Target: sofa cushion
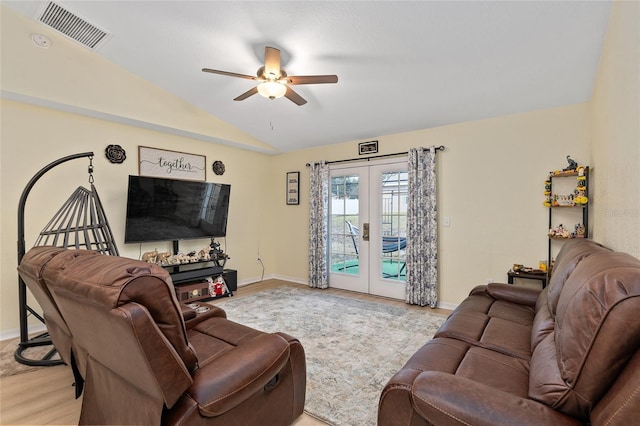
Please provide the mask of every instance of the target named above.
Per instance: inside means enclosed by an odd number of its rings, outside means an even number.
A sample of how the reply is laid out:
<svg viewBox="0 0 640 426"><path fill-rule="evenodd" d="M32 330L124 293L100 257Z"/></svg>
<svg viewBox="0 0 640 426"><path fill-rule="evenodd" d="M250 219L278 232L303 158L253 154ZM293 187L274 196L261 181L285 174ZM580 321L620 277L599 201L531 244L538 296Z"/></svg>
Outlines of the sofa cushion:
<svg viewBox="0 0 640 426"><path fill-rule="evenodd" d="M555 329L555 321L548 307L548 287L546 287L540 294L539 298L536 304L536 311L532 326L530 338L531 352L532 353L540 342L550 333Z"/></svg>
<svg viewBox="0 0 640 426"><path fill-rule="evenodd" d="M564 243L557 256L548 285L548 308L551 314L555 316L557 303L566 280L571 274L579 263L585 258L595 253L608 252L612 251L589 239L574 239Z"/></svg>
<svg viewBox="0 0 640 426"><path fill-rule="evenodd" d="M478 347L484 348L526 360L530 359L531 349L530 336L535 313L534 309L535 297L539 291L502 284L490 284L486 286L478 286L472 292L454 311L436 333L434 337L457 339ZM525 302L521 304L515 302Z"/></svg>
<svg viewBox="0 0 640 426"><path fill-rule="evenodd" d="M629 321L629 318L636 318L640 309L640 260L623 253L611 253L602 251L585 257L567 279L558 299L555 330L547 335L536 347L531 358L531 375L529 387L529 396L569 415L587 420L594 406L607 391L640 345L640 321Z"/></svg>
<svg viewBox="0 0 640 426"><path fill-rule="evenodd" d="M462 377L482 383L493 389L499 390L523 397L527 396L528 387L529 369L527 361L491 350L469 344L456 339L440 338L434 338L417 351L404 366L405 370L415 370L419 372L428 371L437 371Z"/></svg>

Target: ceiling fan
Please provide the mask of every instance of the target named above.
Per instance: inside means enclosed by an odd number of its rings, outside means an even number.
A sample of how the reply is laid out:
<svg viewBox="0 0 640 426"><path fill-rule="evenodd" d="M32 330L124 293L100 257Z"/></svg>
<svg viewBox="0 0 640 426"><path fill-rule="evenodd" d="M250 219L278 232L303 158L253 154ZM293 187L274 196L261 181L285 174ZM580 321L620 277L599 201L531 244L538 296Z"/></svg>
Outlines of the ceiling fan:
<svg viewBox="0 0 640 426"><path fill-rule="evenodd" d="M290 87L292 85L337 83L338 79L336 75L289 76L286 72L280 65L280 50L267 46L265 49L265 64L257 70L256 76L235 73L207 68L203 68L202 71L217 74L253 80L260 83L257 86L240 95L233 100L237 101L241 101L257 93L270 99L275 99L284 96L295 103L299 106L303 105L308 102L303 98Z"/></svg>

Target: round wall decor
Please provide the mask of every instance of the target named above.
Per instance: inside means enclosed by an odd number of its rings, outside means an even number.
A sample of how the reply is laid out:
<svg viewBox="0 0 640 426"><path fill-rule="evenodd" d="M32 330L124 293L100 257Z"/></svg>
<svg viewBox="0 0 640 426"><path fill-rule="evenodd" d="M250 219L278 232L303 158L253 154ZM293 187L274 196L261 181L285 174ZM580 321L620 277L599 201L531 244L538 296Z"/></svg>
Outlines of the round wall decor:
<svg viewBox="0 0 640 426"><path fill-rule="evenodd" d="M111 163L118 164L123 163L126 158L126 153L124 149L119 145L108 145L105 151L106 156Z"/></svg>
<svg viewBox="0 0 640 426"><path fill-rule="evenodd" d="M223 175L225 171L225 166L223 162L218 160L216 161L214 161L212 167L213 170L216 175Z"/></svg>

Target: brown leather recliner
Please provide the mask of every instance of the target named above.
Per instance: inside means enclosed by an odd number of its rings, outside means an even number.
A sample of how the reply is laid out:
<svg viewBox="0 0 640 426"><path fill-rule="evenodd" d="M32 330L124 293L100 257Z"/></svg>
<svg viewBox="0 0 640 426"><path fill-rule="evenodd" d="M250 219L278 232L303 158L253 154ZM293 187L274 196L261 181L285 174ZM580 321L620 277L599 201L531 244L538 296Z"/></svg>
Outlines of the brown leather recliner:
<svg viewBox="0 0 640 426"><path fill-rule="evenodd" d="M458 425L625 425L637 423L640 413L640 260L624 253L615 253L590 240L573 240L565 243L558 255L549 286L540 291L511 285L495 283L476 287L454 311L431 340L421 347L389 381L382 392L379 403L378 422L379 426Z"/></svg>
<svg viewBox="0 0 640 426"><path fill-rule="evenodd" d="M61 250L42 267L41 276L70 331L73 349L78 354L80 369L85 379L85 387L80 424L97 424L272 425L287 425L302 414L305 398L306 368L304 351L299 341L282 333L267 334L227 320L222 309L213 307L205 314L195 314L189 311L187 322L183 317L185 309L178 304L168 273L158 266L119 257L101 255L87 256L85 251ZM33 265L47 247L35 247L26 254L23 263ZM22 277L27 271L21 265L19 269Z"/></svg>
<svg viewBox="0 0 640 426"><path fill-rule="evenodd" d="M25 284L41 307L46 327L52 342L64 363L71 367L74 375L76 394L76 398L82 394L84 380L78 364L78 348L73 348L73 340L69 328L61 314L58 307L43 280L42 273L45 267L53 258L65 250L57 247L43 247L31 252L29 256L24 256L19 267L19 273ZM100 254L92 251L80 251L80 255L95 255ZM86 359L83 355L82 360Z"/></svg>

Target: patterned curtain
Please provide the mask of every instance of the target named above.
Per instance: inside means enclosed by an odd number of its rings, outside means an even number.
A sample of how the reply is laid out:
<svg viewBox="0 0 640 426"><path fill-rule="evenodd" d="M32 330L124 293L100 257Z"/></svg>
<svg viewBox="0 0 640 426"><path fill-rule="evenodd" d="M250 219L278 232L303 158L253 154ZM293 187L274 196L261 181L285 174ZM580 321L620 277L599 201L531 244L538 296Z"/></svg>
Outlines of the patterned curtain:
<svg viewBox="0 0 640 426"><path fill-rule="evenodd" d="M310 214L309 221L310 225L309 248L309 286L313 288L318 288L323 289L328 288L328 281L327 260L328 254L327 250L328 206L328 193L329 189L328 176L329 169L327 163L323 162L310 164Z"/></svg>
<svg viewBox="0 0 640 426"><path fill-rule="evenodd" d="M407 229L407 252L406 303L435 308L437 304L438 288L437 263L437 228L436 205L436 184L435 163L436 151L434 147L428 149L421 148L409 150L409 161Z"/></svg>

